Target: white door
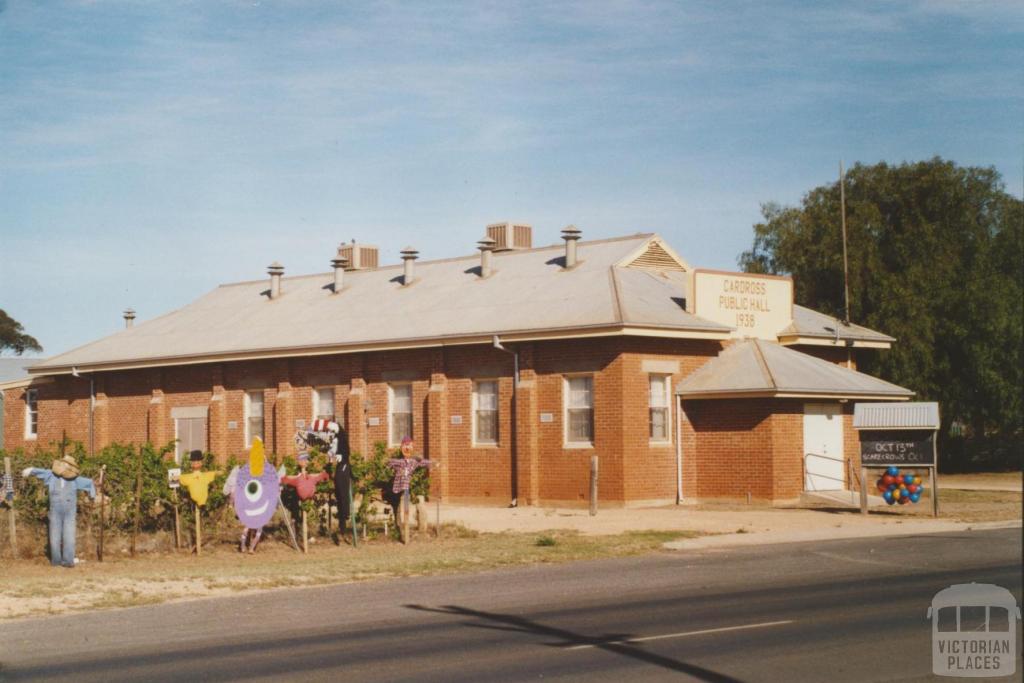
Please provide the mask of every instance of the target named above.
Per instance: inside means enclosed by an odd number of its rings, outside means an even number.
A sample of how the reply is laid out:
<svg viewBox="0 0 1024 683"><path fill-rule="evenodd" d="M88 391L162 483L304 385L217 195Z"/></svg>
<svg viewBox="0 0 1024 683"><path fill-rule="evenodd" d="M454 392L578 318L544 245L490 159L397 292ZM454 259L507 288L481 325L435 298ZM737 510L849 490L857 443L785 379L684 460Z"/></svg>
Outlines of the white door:
<svg viewBox="0 0 1024 683"><path fill-rule="evenodd" d="M843 441L843 422L841 406L837 404L809 404L804 405L803 437L805 470L805 490L814 491L845 489Z"/></svg>

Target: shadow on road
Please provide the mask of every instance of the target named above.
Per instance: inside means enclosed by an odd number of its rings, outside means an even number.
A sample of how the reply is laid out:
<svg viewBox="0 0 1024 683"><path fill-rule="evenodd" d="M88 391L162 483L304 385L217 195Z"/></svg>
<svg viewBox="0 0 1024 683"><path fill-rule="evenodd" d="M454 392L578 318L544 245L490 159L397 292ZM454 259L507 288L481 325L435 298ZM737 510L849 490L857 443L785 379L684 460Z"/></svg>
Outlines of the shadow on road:
<svg viewBox="0 0 1024 683"><path fill-rule="evenodd" d="M415 604L406 604L409 609L446 615L471 617L480 621L467 624L474 627L528 634L535 634L557 638L559 642L548 645L553 647L566 648L581 645L587 645L663 668L686 674L700 680L712 683L739 683L738 679L694 665L646 651L635 645L622 642L630 636L626 634L608 634L597 637L583 635L564 629L544 625L523 617L489 612L451 605L434 608Z"/></svg>

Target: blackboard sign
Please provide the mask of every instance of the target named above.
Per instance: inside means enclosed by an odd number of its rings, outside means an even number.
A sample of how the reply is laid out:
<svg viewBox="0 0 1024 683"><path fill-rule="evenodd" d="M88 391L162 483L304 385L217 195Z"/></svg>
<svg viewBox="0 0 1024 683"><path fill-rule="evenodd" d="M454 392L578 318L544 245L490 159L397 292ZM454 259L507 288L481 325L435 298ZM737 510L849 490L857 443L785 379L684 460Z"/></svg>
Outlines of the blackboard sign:
<svg viewBox="0 0 1024 683"><path fill-rule="evenodd" d="M935 432L922 430L863 430L859 432L860 438L861 463L865 466L880 465L935 465Z"/></svg>

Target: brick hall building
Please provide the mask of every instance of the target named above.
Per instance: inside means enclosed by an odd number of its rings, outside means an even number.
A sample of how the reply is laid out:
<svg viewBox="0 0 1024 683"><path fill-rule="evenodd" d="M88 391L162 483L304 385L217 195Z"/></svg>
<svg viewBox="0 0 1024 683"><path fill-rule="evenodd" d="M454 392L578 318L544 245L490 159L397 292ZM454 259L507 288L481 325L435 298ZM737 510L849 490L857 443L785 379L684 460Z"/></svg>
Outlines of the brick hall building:
<svg viewBox="0 0 1024 683"><path fill-rule="evenodd" d="M243 455L256 434L276 456L294 453L293 433L318 417L336 418L349 451L367 452L379 440L393 445L411 433L423 454L446 465L432 473L432 487L443 500L523 504L572 503L586 500L591 455L599 456L601 504L634 505L704 498L796 499L804 489L846 489L858 455L851 421L854 401L907 399L913 392L855 371L857 352L889 348L893 338L795 305L791 279L694 269L655 233L583 242L572 226L562 232L563 244L533 248L531 226L506 222L489 226L476 255L422 262L413 248L402 250L402 265L380 266L376 248L356 243L341 245L328 273L284 277L283 267L273 263L266 279L222 285L181 309L133 325L134 312L126 311L124 330L31 366L29 377L2 384L6 448L45 446L66 434L96 450L112 442L165 444L177 438L177 452L206 448L220 458Z"/></svg>

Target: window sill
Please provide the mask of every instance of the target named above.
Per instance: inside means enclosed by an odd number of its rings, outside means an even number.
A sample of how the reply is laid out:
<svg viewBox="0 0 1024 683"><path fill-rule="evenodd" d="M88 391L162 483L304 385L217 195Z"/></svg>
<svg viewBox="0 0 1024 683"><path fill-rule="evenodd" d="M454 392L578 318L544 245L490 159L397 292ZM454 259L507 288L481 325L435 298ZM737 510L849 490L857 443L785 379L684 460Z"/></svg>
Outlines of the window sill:
<svg viewBox="0 0 1024 683"><path fill-rule="evenodd" d="M654 448L668 448L673 446L674 442L670 440L666 441L649 441L649 447Z"/></svg>
<svg viewBox="0 0 1024 683"><path fill-rule="evenodd" d="M36 441L38 437L38 435L25 435L23 440L28 441Z"/></svg>
<svg viewBox="0 0 1024 683"><path fill-rule="evenodd" d="M591 442L569 442L563 444L563 449L593 449L595 445Z"/></svg>
<svg viewBox="0 0 1024 683"><path fill-rule="evenodd" d="M501 445L497 443L472 443L470 448L478 449L495 450L500 449Z"/></svg>

